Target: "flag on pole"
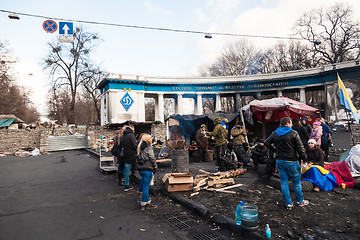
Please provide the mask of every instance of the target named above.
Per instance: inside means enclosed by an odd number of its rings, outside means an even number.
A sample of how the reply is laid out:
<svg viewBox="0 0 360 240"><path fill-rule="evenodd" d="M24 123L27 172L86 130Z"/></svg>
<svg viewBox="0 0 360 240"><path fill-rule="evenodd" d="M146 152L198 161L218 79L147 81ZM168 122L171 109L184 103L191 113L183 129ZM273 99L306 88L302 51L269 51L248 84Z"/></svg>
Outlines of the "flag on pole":
<svg viewBox="0 0 360 240"><path fill-rule="evenodd" d="M353 116L357 123L358 125L359 123L359 119L358 112L354 105L353 104L347 91L341 79L340 78L339 74L337 74L338 78L339 91L340 97L340 104L344 106L345 106L346 109L350 110Z"/></svg>

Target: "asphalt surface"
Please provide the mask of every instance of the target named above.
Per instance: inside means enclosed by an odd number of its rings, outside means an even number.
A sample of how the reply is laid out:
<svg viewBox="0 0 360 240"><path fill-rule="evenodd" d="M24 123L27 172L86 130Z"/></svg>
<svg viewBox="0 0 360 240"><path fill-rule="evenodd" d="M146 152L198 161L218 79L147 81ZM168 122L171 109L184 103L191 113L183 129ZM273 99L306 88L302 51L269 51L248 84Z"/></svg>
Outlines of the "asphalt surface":
<svg viewBox="0 0 360 240"><path fill-rule="evenodd" d="M183 207L174 203L166 197L161 195L151 197L153 202L160 207L142 212L137 201L138 197L136 190L129 192L124 192L122 187L117 186L114 175L106 175L100 172L98 165L98 158L85 151L63 151L40 156L23 158L12 156L1 157L0 178L0 239L134 239L193 239L200 234L209 232L217 234L222 239L231 239L231 233L225 230L215 231L213 225L185 211ZM197 224L191 228L180 228L164 218L164 214L180 213Z"/></svg>

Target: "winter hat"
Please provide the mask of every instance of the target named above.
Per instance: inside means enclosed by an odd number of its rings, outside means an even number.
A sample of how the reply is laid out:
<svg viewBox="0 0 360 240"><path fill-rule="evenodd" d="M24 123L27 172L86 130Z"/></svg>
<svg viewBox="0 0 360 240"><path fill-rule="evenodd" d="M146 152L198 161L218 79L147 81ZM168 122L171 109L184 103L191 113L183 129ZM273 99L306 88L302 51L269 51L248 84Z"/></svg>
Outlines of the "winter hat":
<svg viewBox="0 0 360 240"><path fill-rule="evenodd" d="M319 122L314 122L313 125L316 126L321 126L321 123Z"/></svg>
<svg viewBox="0 0 360 240"><path fill-rule="evenodd" d="M308 143L314 143L312 144L316 145L316 140L314 139L309 139Z"/></svg>

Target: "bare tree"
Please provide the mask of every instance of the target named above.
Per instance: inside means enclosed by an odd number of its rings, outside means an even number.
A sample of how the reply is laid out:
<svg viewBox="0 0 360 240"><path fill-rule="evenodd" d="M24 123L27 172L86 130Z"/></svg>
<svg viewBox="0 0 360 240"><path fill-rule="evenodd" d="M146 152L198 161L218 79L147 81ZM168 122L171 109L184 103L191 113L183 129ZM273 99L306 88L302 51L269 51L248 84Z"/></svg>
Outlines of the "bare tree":
<svg viewBox="0 0 360 240"><path fill-rule="evenodd" d="M86 98L91 100L92 103L96 112L97 120L99 123L101 119L100 110L100 92L97 88L98 84L106 77L107 73L97 67L89 67L87 63L88 71L85 71L83 76L84 80L82 85L86 91L87 94L85 94Z"/></svg>
<svg viewBox="0 0 360 240"><path fill-rule="evenodd" d="M0 42L0 114L14 114L18 117L26 122L33 122L39 119L39 115L33 104L29 98L29 91L26 91L24 88L17 85L13 76L12 75L11 70L13 66L16 62L16 59L11 55L11 51L7 47L5 42Z"/></svg>
<svg viewBox="0 0 360 240"><path fill-rule="evenodd" d="M246 41L242 40L237 42L223 50L223 52L220 57L216 60L213 65L212 63L208 69L209 75L214 76L225 76L244 75L248 73L248 64L252 58L256 55L256 53L253 46Z"/></svg>
<svg viewBox="0 0 360 240"><path fill-rule="evenodd" d="M322 9L315 9L304 14L297 22L295 29L296 34L300 35L304 39L311 43L313 56L321 63L333 63L351 60L359 58L360 50L360 46L359 42L360 36L360 32L359 23L353 19L353 13L351 7L338 3L326 10Z"/></svg>
<svg viewBox="0 0 360 240"><path fill-rule="evenodd" d="M94 40L95 41L99 39L98 34L85 32L82 28L77 28L74 34L74 42L68 45L66 45L59 43L49 43L50 50L49 54L45 60L45 68L50 68L53 81L54 89L66 87L70 94L70 99L69 110L70 114L67 120L73 124L75 121L75 111L76 97L79 86L85 81L84 75L88 70L90 59L90 54L95 46Z"/></svg>

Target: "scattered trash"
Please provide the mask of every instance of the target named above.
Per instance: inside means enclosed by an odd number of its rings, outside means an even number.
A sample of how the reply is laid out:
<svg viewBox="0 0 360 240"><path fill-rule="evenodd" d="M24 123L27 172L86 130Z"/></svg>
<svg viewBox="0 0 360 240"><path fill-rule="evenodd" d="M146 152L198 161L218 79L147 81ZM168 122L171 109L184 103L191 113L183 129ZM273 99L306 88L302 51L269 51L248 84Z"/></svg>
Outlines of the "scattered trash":
<svg viewBox="0 0 360 240"><path fill-rule="evenodd" d="M92 214L92 211L90 211L90 214Z"/></svg>
<svg viewBox="0 0 360 240"><path fill-rule="evenodd" d="M146 230L147 229L142 229L141 227L140 231L145 232Z"/></svg>
<svg viewBox="0 0 360 240"><path fill-rule="evenodd" d="M102 216L100 216L101 219L106 219Z"/></svg>
<svg viewBox="0 0 360 240"><path fill-rule="evenodd" d="M40 152L41 151L37 148L36 148L31 152L32 156L36 156L41 155Z"/></svg>

